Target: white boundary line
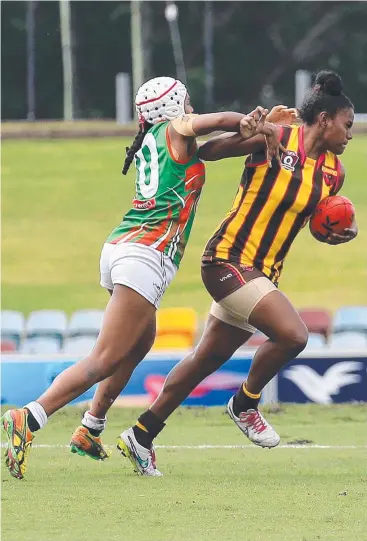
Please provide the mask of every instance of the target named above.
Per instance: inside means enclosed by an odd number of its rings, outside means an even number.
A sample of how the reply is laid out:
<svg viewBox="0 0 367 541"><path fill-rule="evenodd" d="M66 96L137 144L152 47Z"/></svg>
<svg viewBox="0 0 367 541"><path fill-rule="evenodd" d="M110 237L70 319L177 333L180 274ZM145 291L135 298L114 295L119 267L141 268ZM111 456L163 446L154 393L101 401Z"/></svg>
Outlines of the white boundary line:
<svg viewBox="0 0 367 541"><path fill-rule="evenodd" d="M221 449L257 449L256 445L251 444L247 445L155 445L155 449L180 450L198 450ZM357 446L325 445L309 444L305 445L297 444L289 444L277 445L277 449L333 449L337 450L356 449L367 449L367 446ZM69 448L69 445L57 444L34 444L32 448L45 448L50 449L65 448ZM114 448L114 446L106 445L107 448ZM1 443L1 447L5 447L6 443Z"/></svg>
<svg viewBox="0 0 367 541"><path fill-rule="evenodd" d="M200 445L188 446L184 445L180 446L168 445L156 445L155 448L168 449L231 449L254 449L259 446L252 444L246 445ZM341 446L325 445L309 444L305 445L297 444L284 444L276 446L277 448L286 449L367 449L367 446Z"/></svg>

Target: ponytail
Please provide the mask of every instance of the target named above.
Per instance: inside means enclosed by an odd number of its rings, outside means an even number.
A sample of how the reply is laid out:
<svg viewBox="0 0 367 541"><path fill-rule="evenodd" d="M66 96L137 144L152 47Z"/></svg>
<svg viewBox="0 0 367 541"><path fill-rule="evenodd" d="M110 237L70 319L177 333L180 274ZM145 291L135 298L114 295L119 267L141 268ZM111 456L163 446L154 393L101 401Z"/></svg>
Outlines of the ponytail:
<svg viewBox="0 0 367 541"><path fill-rule="evenodd" d="M149 123L146 122L139 124L139 130L133 142L130 147L126 147L126 157L121 174L126 175L134 158L135 155L141 147L145 136L149 130L153 126Z"/></svg>

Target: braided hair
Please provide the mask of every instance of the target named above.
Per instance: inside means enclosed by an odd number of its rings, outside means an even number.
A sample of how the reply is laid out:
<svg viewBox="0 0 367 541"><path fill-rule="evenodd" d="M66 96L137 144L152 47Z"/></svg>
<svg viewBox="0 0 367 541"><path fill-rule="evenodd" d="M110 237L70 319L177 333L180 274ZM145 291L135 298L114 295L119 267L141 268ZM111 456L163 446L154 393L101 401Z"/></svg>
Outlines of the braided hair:
<svg viewBox="0 0 367 541"><path fill-rule="evenodd" d="M312 125L321 111L326 111L331 118L334 118L338 111L343 109L355 108L350 100L343 92L343 85L342 80L339 75L331 71L324 70L317 73L314 85L307 93L300 109L300 117L307 125Z"/></svg>
<svg viewBox="0 0 367 541"><path fill-rule="evenodd" d="M130 147L126 147L126 157L121 174L126 175L134 158L135 155L141 147L145 136L149 130L153 125L145 121L139 124L139 130L135 138Z"/></svg>

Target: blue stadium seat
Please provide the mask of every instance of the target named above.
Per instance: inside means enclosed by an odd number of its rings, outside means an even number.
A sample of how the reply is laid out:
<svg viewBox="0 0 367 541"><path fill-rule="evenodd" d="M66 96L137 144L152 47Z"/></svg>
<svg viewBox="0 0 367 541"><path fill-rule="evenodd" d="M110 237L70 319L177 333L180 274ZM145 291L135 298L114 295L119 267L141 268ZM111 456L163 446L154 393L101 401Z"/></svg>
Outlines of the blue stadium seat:
<svg viewBox="0 0 367 541"><path fill-rule="evenodd" d="M31 312L26 323L26 338L47 337L58 339L60 347L61 347L67 328L67 317L64 311L58 310L40 310Z"/></svg>
<svg viewBox="0 0 367 541"><path fill-rule="evenodd" d="M60 353L60 340L55 337L33 337L25 340L20 346L19 353L26 354L52 355Z"/></svg>
<svg viewBox="0 0 367 541"><path fill-rule="evenodd" d="M67 338L64 343L63 352L64 354L75 355L87 356L92 350L94 346L95 342L95 338L88 336L82 337L84 336L79 336L75 337Z"/></svg>
<svg viewBox="0 0 367 541"><path fill-rule="evenodd" d="M345 306L337 310L333 318L332 331L334 333L349 331L358 331L367 333L367 306Z"/></svg>
<svg viewBox="0 0 367 541"><path fill-rule="evenodd" d="M328 345L330 348L337 349L335 348L344 349L367 349L367 338L365 334L361 332L339 332L331 335L330 337Z"/></svg>
<svg viewBox="0 0 367 541"><path fill-rule="evenodd" d="M21 312L17 311L7 310L1 310L1 337L6 340L10 340L15 342L17 348L18 348L23 337L24 333L25 324L25 320L24 316Z"/></svg>
<svg viewBox="0 0 367 541"><path fill-rule="evenodd" d="M309 335L308 342L306 348L307 350L324 348L326 345L325 337L323 335L316 333L312 333L312 331Z"/></svg>
<svg viewBox="0 0 367 541"><path fill-rule="evenodd" d="M96 338L98 335L101 327L104 311L100 310L79 310L74 312L71 316L68 327L68 337L83 336L91 336Z"/></svg>

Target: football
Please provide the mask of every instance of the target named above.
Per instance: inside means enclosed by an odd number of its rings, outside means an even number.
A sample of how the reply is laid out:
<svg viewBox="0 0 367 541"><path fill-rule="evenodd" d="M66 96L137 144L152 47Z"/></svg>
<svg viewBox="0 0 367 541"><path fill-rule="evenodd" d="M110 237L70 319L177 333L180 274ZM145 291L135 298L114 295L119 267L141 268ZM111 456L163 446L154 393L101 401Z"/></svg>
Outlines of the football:
<svg viewBox="0 0 367 541"><path fill-rule="evenodd" d="M340 234L347 228L351 228L355 215L355 210L351 201L347 197L337 195L327 197L319 203L311 217L309 226L312 235L319 241L324 242L330 233L335 233Z"/></svg>

